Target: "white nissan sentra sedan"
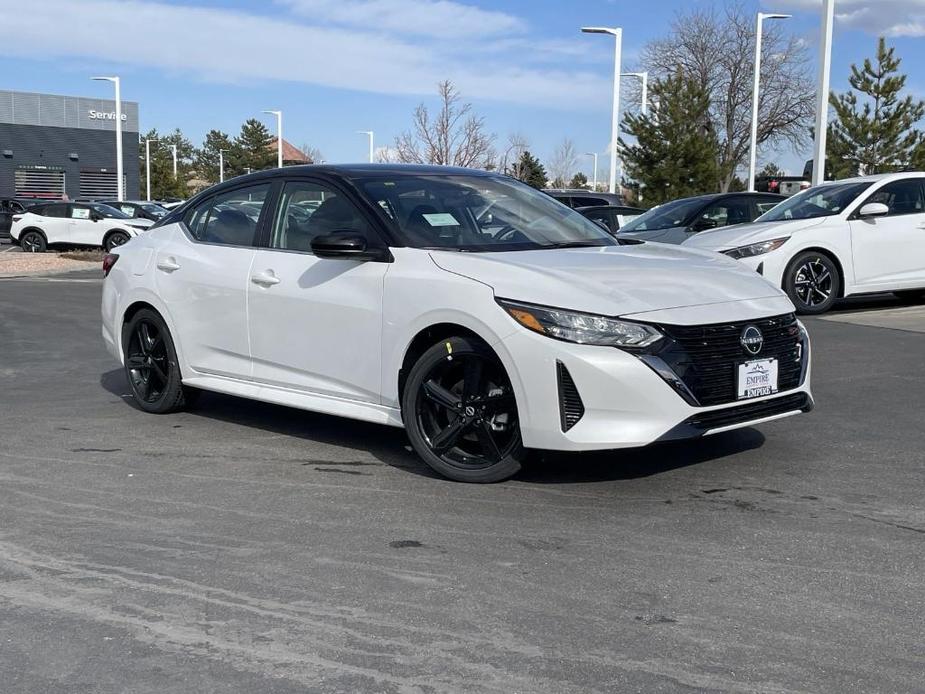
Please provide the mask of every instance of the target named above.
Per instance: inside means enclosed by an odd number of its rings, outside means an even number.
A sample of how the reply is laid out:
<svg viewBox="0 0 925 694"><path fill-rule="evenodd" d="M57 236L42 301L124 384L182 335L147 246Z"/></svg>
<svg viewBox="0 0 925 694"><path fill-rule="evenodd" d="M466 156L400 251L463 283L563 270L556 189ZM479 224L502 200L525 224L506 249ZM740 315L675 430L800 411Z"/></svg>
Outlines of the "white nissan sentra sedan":
<svg viewBox="0 0 925 694"><path fill-rule="evenodd" d="M540 192L501 175L446 167L366 165L289 167L240 177L206 190L104 259L103 336L110 352L124 365L136 403L144 410L160 414L181 408L201 389L405 428L412 446L426 463L448 478L472 482L499 481L518 472L526 448L577 451L641 446L657 441L695 437L764 422L811 410L809 340L787 296L746 266L720 255L658 244L619 243L601 227Z"/></svg>
<svg viewBox="0 0 925 694"><path fill-rule="evenodd" d="M874 292L894 292L904 299L925 300L925 173L898 173L858 178L823 184L806 190L775 207L752 223L699 233L684 242L684 247L718 251L741 261L787 292L800 313L814 314L825 312L841 297Z"/></svg>

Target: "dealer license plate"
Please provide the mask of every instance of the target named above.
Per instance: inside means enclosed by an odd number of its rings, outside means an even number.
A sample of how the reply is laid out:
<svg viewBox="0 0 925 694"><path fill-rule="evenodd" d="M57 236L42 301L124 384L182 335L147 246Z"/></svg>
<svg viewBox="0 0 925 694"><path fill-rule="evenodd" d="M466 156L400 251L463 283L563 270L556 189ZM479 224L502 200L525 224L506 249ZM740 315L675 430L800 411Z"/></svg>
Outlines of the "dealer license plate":
<svg viewBox="0 0 925 694"><path fill-rule="evenodd" d="M737 389L737 399L742 400L770 395L778 392L778 364L777 359L764 359L739 364L738 368Z"/></svg>

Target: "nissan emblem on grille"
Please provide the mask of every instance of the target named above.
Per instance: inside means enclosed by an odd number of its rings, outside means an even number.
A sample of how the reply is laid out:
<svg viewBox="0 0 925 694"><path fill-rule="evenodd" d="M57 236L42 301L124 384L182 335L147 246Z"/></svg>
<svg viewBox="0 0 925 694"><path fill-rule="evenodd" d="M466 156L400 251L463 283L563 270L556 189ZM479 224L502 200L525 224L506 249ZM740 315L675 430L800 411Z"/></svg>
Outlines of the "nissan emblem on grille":
<svg viewBox="0 0 925 694"><path fill-rule="evenodd" d="M748 325L743 331L740 337L740 343L747 352L752 355L757 355L763 347L764 339L762 332L755 325Z"/></svg>

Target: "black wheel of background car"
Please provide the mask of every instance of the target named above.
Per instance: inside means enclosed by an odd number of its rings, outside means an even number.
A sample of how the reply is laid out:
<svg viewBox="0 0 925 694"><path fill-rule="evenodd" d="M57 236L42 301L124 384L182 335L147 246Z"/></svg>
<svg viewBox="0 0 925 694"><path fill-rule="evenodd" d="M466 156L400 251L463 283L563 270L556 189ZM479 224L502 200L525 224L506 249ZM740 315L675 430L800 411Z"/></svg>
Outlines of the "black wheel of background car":
<svg viewBox="0 0 925 694"><path fill-rule="evenodd" d="M182 383L175 348L168 329L160 315L150 309L141 309L123 327L123 349L126 374L135 400L139 407L148 412L161 414L181 409L186 403L186 393Z"/></svg>
<svg viewBox="0 0 925 694"><path fill-rule="evenodd" d="M452 337L441 341L425 352L411 369L402 398L403 419L413 448L430 467L444 476L457 481L487 483L508 479L519 471L525 453L521 440L516 403L510 381L499 359L484 342L475 338Z"/></svg>
<svg viewBox="0 0 925 694"><path fill-rule="evenodd" d="M104 241L104 247L107 252L111 252L115 248L124 244L131 238L127 233L120 231L115 231L107 235Z"/></svg>
<svg viewBox="0 0 925 694"><path fill-rule="evenodd" d="M19 243L23 252L42 253L46 251L47 247L47 243L44 235L40 231L31 230L23 233L19 240Z"/></svg>
<svg viewBox="0 0 925 694"><path fill-rule="evenodd" d="M920 289L916 290L910 290L898 291L894 293L901 301L912 303L925 302L925 289Z"/></svg>
<svg viewBox="0 0 925 694"><path fill-rule="evenodd" d="M797 255L789 265L784 275L784 289L797 309L798 314L819 314L828 311L837 300L841 281L840 274L837 266L831 258L818 252L810 251Z"/></svg>

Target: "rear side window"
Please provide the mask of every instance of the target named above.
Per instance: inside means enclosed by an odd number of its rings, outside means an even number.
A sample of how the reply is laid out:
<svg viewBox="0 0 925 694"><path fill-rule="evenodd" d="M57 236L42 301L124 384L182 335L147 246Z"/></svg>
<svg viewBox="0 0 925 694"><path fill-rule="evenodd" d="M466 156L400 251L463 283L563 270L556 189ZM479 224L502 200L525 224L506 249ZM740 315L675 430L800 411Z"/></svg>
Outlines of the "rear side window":
<svg viewBox="0 0 925 694"><path fill-rule="evenodd" d="M32 208L31 211L36 214L40 214L47 217L62 218L67 216L67 212L68 204L52 204L50 205L46 205L44 208ZM39 213L39 209L43 210Z"/></svg>
<svg viewBox="0 0 925 694"><path fill-rule="evenodd" d="M184 218L187 227L194 238L200 242L237 246L255 246L258 222L271 187L270 182L235 190L212 197L189 210Z"/></svg>
<svg viewBox="0 0 925 694"><path fill-rule="evenodd" d="M605 205L609 204L609 201L601 198L593 197L572 197L572 207L581 207Z"/></svg>

